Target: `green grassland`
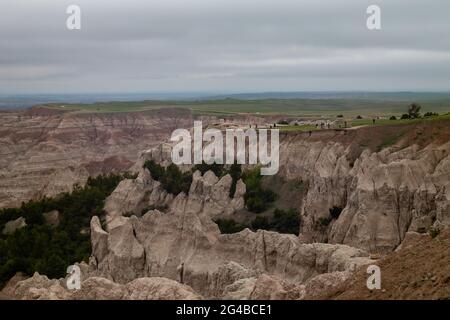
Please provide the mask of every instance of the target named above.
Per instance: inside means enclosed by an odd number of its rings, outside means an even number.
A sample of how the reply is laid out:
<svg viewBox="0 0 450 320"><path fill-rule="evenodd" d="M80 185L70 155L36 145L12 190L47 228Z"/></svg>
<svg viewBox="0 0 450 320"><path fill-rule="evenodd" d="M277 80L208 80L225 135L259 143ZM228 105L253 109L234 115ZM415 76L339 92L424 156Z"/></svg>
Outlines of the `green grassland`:
<svg viewBox="0 0 450 320"><path fill-rule="evenodd" d="M450 113L446 112L446 113L436 116L433 116L414 119L403 119L391 120L384 118L386 119L376 119L375 124L376 125L382 125L405 124L409 124L418 123L437 120L450 120ZM372 125L373 123L372 119L367 118L365 119L355 119L350 121L351 125L353 126ZM449 107L448 112L450 109Z"/></svg>
<svg viewBox="0 0 450 320"><path fill-rule="evenodd" d="M360 119L344 119L347 123L347 128L353 127L366 126L372 126L403 125L415 124L431 122L433 121L450 120L450 113L446 113L438 116L424 117L416 119L399 119L395 120L383 119L376 119L375 124L373 122L372 118ZM318 130L321 128L311 125L277 125L277 128L282 132L298 132L313 131Z"/></svg>
<svg viewBox="0 0 450 320"><path fill-rule="evenodd" d="M315 126L311 125L287 125L285 126L277 126L277 130L278 129L282 132L293 132L312 131L317 130L319 129Z"/></svg>
<svg viewBox="0 0 450 320"><path fill-rule="evenodd" d="M276 115L282 115L300 117L329 117L341 114L345 117L355 117L359 115L366 117L400 115L406 112L408 103L404 101L389 101L354 99L268 99L250 100L223 99L217 100L175 101L150 101L128 102L101 102L93 104L46 104L47 107L76 112L92 112L99 113L144 111L168 108L185 108L191 110L194 115L212 115L223 116L237 114ZM421 101L415 101L422 105L422 113L430 111L431 112L446 113L450 111L450 98L448 99L433 99Z"/></svg>

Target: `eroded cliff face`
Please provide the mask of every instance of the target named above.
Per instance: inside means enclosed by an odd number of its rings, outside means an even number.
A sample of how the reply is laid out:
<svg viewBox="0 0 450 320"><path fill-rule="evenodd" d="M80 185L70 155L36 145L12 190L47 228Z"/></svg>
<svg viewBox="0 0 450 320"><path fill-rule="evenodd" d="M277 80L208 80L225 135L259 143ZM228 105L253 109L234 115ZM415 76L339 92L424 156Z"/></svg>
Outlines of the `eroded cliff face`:
<svg viewBox="0 0 450 320"><path fill-rule="evenodd" d="M450 223L450 131L449 120L437 123L421 125L364 128L356 130L327 130L319 132L281 135L280 144L280 168L278 175L286 181L301 181L307 191L297 195L301 198L299 210L301 218L300 240L307 243L320 242L343 244L363 249L372 253L389 253L399 246L408 231L425 233L432 228L438 229ZM139 170L146 159L152 159L164 165L170 164L171 144L164 144L143 153L133 168ZM386 141L390 141L391 146L382 148Z"/></svg>
<svg viewBox="0 0 450 320"><path fill-rule="evenodd" d="M302 222L300 239L307 242L324 242L345 244L364 249L370 252L385 253L393 251L402 241L407 231L427 232L430 227L438 228L442 225L448 225L450 214L450 142L442 143L431 141L421 148L413 142L409 147L401 148L394 146L375 153L365 148L357 158L351 161L352 145L335 139L316 141L311 141L306 137L284 142L280 153L282 166L280 174L289 179L301 179L308 182L308 190L300 210Z"/></svg>
<svg viewBox="0 0 450 320"><path fill-rule="evenodd" d="M255 286L257 278L264 274L276 277L290 283L303 283L308 279L319 274L350 270L356 266L370 262L367 253L362 250L341 245L321 244L303 244L296 236L260 230L254 233L248 229L235 234L221 234L213 219L221 217L232 218L234 213L243 208L244 202L245 185L239 180L234 196L230 199L229 192L232 180L230 176L224 176L220 180L210 171L201 176L200 172L196 172L188 195L181 193L172 199L161 189L159 183L154 181L147 170L143 169L135 180L124 181L106 201L107 216L105 229L103 229L98 218L94 217L91 223L91 232L93 252L90 262L90 275L108 278L119 283L126 283L141 277L162 277L179 280L180 276L179 266L184 263L183 279L185 283L204 296L211 297L222 297L235 294L233 290L244 290L241 286ZM167 199L168 209L164 212L157 210L150 210L140 217L141 208L149 204L153 204L154 199ZM122 215L129 211L137 213L129 218Z"/></svg>
<svg viewBox="0 0 450 320"><path fill-rule="evenodd" d="M186 110L171 110L125 113L81 113L65 112L44 108L33 108L28 110L15 112L0 112L0 208L18 206L21 202L46 195L52 196L62 192L70 191L75 183L84 184L89 176L116 171L127 171L136 161L141 151L154 146L167 139L175 128L191 128L192 122L190 113Z"/></svg>
<svg viewBox="0 0 450 320"><path fill-rule="evenodd" d="M379 151L361 144L361 134L372 141L374 131L329 131L282 136L280 154L280 176L287 180L302 180L307 189L299 209L301 224L300 237L261 230L254 232L248 229L234 234L221 234L214 220L218 218L231 218L244 207L245 184L239 180L234 196L230 197L231 177L225 176L219 179L211 171L202 175L196 171L188 194L181 193L176 196L167 193L142 165L147 158L163 164L170 162L170 144L163 144L144 152L132 168L138 175L136 179L123 180L105 203L106 216L102 224L98 216L91 220L92 255L88 266L83 267L87 296L112 298L107 294L114 291L113 298L140 297L148 298L161 297L158 292L168 290L178 297L194 298L263 299L295 299L323 297L323 292L337 292L342 284L351 281L354 270L361 266L373 263L369 253L390 253L400 245L407 247L406 238L415 231L425 233L430 227L438 229L450 224L450 143L446 135L449 129L444 127L436 138L432 135L421 141L399 141ZM49 280L36 276L37 286L46 286L60 298L77 298ZM15 285L15 293L22 297L35 294L32 283ZM154 292L144 297L139 288ZM177 283L182 277L184 285ZM47 289L42 291L44 296L48 293Z"/></svg>

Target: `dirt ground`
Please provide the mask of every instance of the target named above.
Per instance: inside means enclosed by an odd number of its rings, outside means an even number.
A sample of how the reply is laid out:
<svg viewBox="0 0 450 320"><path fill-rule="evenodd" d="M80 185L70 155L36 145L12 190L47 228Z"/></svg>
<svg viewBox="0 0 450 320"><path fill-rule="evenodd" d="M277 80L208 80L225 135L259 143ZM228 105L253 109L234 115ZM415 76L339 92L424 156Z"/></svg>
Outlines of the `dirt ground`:
<svg viewBox="0 0 450 320"><path fill-rule="evenodd" d="M324 293L323 299L370 300L392 300L396 299L409 300L450 299L450 227L434 238L430 236L423 236L410 245L379 260L375 264L379 266L381 270L381 290L369 290L366 286L366 281L369 276L366 272L366 268L361 269L338 290L329 295Z"/></svg>

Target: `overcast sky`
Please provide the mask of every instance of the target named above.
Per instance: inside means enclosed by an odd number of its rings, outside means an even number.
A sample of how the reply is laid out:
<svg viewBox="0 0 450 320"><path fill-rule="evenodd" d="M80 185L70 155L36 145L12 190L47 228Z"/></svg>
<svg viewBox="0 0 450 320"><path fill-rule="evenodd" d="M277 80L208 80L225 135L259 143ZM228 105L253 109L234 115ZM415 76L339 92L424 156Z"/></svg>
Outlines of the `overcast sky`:
<svg viewBox="0 0 450 320"><path fill-rule="evenodd" d="M0 0L0 94L23 93L142 92L240 92L338 90L365 90L376 91L415 90L450 91L450 0L178 0ZM66 27L66 7L71 4L80 5L82 12L82 30L69 32ZM366 9L371 4L378 4L382 10L382 31L369 31L366 27Z"/></svg>

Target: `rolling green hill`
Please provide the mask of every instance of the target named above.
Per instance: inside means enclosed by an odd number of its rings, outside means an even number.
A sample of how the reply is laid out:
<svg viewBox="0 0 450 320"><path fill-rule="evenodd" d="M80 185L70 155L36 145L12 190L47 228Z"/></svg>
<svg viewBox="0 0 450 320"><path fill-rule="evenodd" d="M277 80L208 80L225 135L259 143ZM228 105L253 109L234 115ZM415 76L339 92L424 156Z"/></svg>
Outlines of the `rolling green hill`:
<svg viewBox="0 0 450 320"><path fill-rule="evenodd" d="M252 100L222 99L217 100L175 101L149 101L127 102L102 102L91 104L46 104L47 107L78 112L131 112L151 110L166 108L185 108L190 110L197 115L227 115L247 113L251 114L270 115L282 114L292 116L334 116L341 113L345 116L376 116L399 115L406 112L409 103L404 101L395 101L352 99L274 99ZM414 101L422 104L422 112L428 111L442 113L446 113L450 111L450 98L448 99L438 99L420 100Z"/></svg>

